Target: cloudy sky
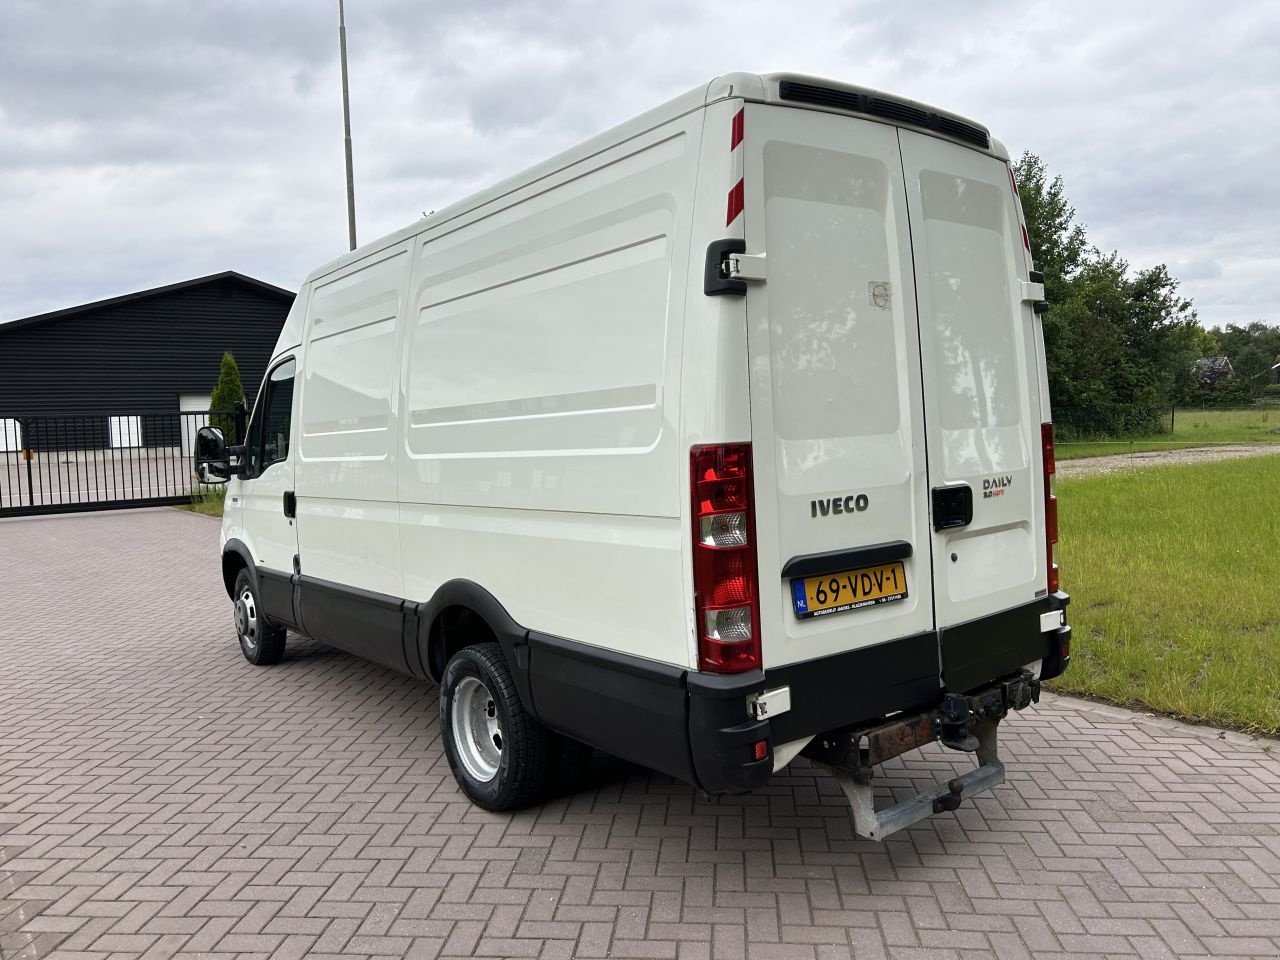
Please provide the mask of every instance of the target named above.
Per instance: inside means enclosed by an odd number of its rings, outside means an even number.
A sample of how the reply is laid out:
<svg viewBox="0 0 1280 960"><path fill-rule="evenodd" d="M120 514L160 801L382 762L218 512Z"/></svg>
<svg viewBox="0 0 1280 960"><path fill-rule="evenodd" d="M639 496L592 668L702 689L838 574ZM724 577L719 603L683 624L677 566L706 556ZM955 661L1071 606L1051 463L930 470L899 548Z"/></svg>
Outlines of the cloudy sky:
<svg viewBox="0 0 1280 960"><path fill-rule="evenodd" d="M1015 154L1030 148L1061 176L1093 244L1123 253L1137 267L1165 261L1195 301L1205 326L1280 318L1280 4L1272 2L967 2L739 0L729 3L458 0L347 0L358 226L362 243L401 226L706 80L729 71L799 70L884 89L968 115L988 125ZM336 0L0 0L0 321L229 269L294 289L313 266L346 250Z"/></svg>

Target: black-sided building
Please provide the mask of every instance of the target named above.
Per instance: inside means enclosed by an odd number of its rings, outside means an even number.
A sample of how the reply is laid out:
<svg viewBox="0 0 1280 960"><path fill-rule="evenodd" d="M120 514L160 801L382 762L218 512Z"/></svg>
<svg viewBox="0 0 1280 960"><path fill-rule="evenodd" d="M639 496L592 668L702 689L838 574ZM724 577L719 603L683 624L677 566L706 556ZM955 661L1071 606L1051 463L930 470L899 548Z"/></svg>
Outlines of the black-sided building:
<svg viewBox="0 0 1280 960"><path fill-rule="evenodd" d="M189 443L181 412L207 411L225 350L236 357L247 400L251 405L294 296L292 292L231 271L0 324L0 450L18 445L31 449L74 449L176 446ZM26 425L26 436L14 436L20 423Z"/></svg>

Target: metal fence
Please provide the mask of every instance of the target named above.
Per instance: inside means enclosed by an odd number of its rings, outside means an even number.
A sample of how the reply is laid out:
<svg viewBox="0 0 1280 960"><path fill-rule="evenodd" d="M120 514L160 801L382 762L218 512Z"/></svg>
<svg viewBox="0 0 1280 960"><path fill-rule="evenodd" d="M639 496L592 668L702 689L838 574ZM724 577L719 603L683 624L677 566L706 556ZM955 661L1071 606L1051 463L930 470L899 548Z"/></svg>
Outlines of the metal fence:
<svg viewBox="0 0 1280 960"><path fill-rule="evenodd" d="M197 480L193 455L196 432L218 411L188 411L166 414L0 417L0 517L185 503L209 487Z"/></svg>

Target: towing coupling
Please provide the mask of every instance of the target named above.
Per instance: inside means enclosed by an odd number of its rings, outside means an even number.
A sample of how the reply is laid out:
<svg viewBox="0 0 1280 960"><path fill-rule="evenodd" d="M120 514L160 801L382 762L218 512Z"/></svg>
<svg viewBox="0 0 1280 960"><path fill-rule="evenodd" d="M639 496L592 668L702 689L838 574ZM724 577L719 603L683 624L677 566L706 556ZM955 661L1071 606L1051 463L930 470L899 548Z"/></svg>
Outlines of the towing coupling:
<svg viewBox="0 0 1280 960"><path fill-rule="evenodd" d="M850 803L856 834L879 841L931 815L956 810L965 799L1004 783L1004 766L998 755L997 725L1012 710L1020 710L1039 700L1040 682L1025 669L971 694L948 693L934 709L874 724L855 727L818 736L801 753L833 774ZM929 792L880 810L875 809L873 776L876 765L935 741L957 751L976 754L977 767Z"/></svg>

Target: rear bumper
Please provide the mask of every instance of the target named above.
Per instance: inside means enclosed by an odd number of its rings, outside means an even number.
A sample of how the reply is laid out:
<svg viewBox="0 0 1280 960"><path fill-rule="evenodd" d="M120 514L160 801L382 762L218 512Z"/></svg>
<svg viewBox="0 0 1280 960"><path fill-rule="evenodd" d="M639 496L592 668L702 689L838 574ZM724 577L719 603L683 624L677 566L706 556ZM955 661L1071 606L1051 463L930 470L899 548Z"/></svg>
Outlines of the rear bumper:
<svg viewBox="0 0 1280 960"><path fill-rule="evenodd" d="M1055 629L1042 631L1042 615L1065 610L1070 598L1061 592L1022 606L938 632L929 632L854 651L759 672L728 677L689 673L687 679L690 754L697 784L710 793L742 792L765 785L773 771L772 750L778 745L866 723L896 711L921 711L935 707L947 692L968 694L1040 660L1042 680L1060 675L1069 663L1070 627L1063 622ZM753 720L745 712L748 695L785 686L790 688L791 709L778 716ZM769 743L766 759L754 760L753 747L760 739ZM939 648L942 659L941 680L937 669Z"/></svg>
<svg viewBox="0 0 1280 960"><path fill-rule="evenodd" d="M727 676L696 672L530 631L513 634L508 658L528 684L530 707L545 725L614 755L693 783L711 794L739 793L763 786L772 774L776 746L861 725L898 711L921 712L937 706L947 692L968 694L1039 660L1043 680L1059 675L1068 663L1070 627L1042 631L1041 616L1066 607L1067 595L1057 594L1027 605L940 632L932 631L853 651L772 669ZM754 718L748 712L748 696L784 687L790 688L790 709L777 715ZM755 747L764 741L764 759L755 759Z"/></svg>
<svg viewBox="0 0 1280 960"><path fill-rule="evenodd" d="M1041 679L1050 679L1061 674L1069 662L1070 627L1065 624L1065 614L1061 626L1054 630L1042 632L1041 619L1043 615L1065 610L1070 598L1066 593L1058 592L1035 602L939 631L943 678L948 690L954 692L968 692L1022 665L1042 660Z"/></svg>

